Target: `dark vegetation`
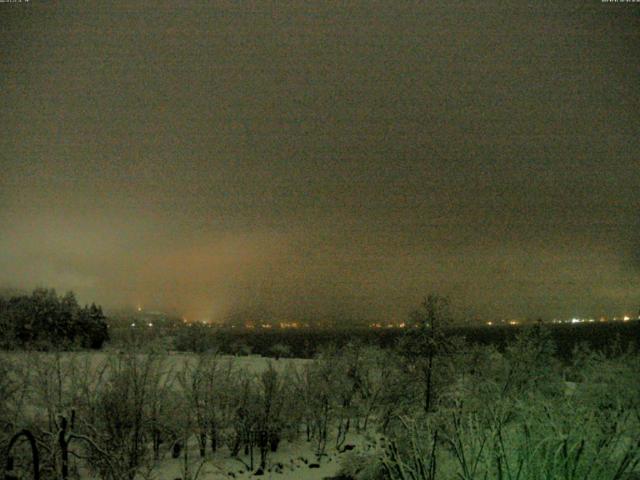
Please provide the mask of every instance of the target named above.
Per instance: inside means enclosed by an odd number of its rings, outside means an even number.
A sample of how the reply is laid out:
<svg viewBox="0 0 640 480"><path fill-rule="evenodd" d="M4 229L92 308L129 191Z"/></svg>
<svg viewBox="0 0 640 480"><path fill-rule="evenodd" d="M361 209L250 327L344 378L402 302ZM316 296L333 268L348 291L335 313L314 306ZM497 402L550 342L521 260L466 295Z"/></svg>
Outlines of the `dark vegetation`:
<svg viewBox="0 0 640 480"><path fill-rule="evenodd" d="M321 329L315 328L252 330L219 328L198 324L173 323L168 328L130 328L130 322L125 326L110 329L111 345L115 348L123 348L131 344L154 346L184 352L203 352L212 351L232 355L259 355L264 357L295 358L312 358L323 349L331 345L342 347L354 343L383 348L394 348L406 334L406 330L397 328L361 328ZM576 324L545 324L545 328L557 346L555 354L564 361L569 361L575 348L583 343L596 351L604 351L614 342L621 348L640 347L640 321L623 322L603 322ZM495 347L500 352L504 352L508 344L531 325L502 325L486 326L446 326L443 333L446 337L463 338L469 344Z"/></svg>
<svg viewBox="0 0 640 480"><path fill-rule="evenodd" d="M55 290L39 288L33 291L31 295L14 295L7 298L0 297L0 349L14 349L61 350L73 348L86 348L99 349L108 338L108 331L104 315L100 306L93 305L80 307L72 291L58 297Z"/></svg>

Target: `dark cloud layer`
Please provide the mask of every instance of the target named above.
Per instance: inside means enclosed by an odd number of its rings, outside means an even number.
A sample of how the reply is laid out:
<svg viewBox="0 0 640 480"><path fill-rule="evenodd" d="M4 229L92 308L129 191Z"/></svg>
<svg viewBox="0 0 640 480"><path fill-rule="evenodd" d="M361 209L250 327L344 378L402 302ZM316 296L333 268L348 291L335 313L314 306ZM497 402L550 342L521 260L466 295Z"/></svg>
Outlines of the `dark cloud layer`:
<svg viewBox="0 0 640 480"><path fill-rule="evenodd" d="M24 287L47 285L79 291L81 299L116 306L140 303L179 311L190 317L220 319L231 312L257 308L288 316L403 317L427 291L449 294L469 312L483 316L561 316L635 311L640 300L640 147L639 48L640 6L594 2L253 2L137 2L130 5L35 1L21 4L0 4L0 119L0 284Z"/></svg>

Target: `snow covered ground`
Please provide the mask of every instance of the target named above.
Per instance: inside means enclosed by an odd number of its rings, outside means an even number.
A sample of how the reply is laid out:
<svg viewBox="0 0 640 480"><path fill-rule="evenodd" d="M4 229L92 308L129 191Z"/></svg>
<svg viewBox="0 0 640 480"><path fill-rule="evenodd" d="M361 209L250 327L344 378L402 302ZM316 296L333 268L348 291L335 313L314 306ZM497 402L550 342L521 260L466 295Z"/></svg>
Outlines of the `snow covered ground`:
<svg viewBox="0 0 640 480"><path fill-rule="evenodd" d="M296 443L282 442L277 452L270 454L266 470L258 477L268 479L293 480L319 480L338 475L341 460L346 454L338 454L335 450L319 460L315 456L313 446L300 438ZM258 470L259 456L256 451L254 462L254 468L250 469L248 456L243 455L236 459L229 458L228 453L224 451L212 457L208 452L209 458L203 463L199 458L194 444L190 449L189 455L192 459L189 467L192 480L197 469L202 465L198 479L203 480L226 479L234 478L239 479L257 478L255 474ZM185 479L184 460L180 459L167 459L161 462L154 471L156 480L166 480Z"/></svg>
<svg viewBox="0 0 640 480"><path fill-rule="evenodd" d="M317 480L336 477L340 472L342 462L349 457L349 452L340 452L334 447L335 435L330 433L326 449L326 454L320 458L315 455L315 442L307 442L303 434L293 442L283 439L275 452L270 452L264 472L259 469L260 458L259 451L255 451L252 466L250 456L242 453L236 458L232 458L228 449L224 444L214 455L208 447L204 461L200 458L197 442L193 436L188 447L188 472L185 468L184 452L178 459L172 459L168 447L163 448L163 457L159 462L142 469L140 478L146 480L193 480L238 479L258 478L288 480ZM232 361L235 367L252 375L258 375L266 369L270 363L280 372L292 366L300 367L310 360L283 358L276 360L253 355L236 357L219 356L221 362ZM88 365L88 374L98 369L118 352L81 352L62 354L61 359L63 363L73 360L78 366ZM36 368L38 364L53 358L57 354L37 352L1 352L2 357ZM174 371L182 369L189 362L196 362L197 354L172 352L168 354L162 354L164 366ZM351 432L344 443L354 453L363 450L373 448L373 440ZM90 473L80 471L81 478L91 478Z"/></svg>

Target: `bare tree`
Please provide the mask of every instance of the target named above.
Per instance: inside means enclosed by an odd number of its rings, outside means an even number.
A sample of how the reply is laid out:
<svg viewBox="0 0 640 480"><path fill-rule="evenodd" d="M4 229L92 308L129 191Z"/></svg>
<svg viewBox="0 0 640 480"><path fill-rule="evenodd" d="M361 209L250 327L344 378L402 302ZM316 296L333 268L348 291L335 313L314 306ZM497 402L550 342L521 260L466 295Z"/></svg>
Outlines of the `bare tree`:
<svg viewBox="0 0 640 480"><path fill-rule="evenodd" d="M419 308L411 314L406 333L400 343L401 351L409 361L411 368L415 368L422 383L423 397L423 409L425 413L432 412L436 395L436 390L434 382L434 377L442 356L451 353L453 345L445 330L451 325L450 303L448 298L433 294L425 299Z"/></svg>

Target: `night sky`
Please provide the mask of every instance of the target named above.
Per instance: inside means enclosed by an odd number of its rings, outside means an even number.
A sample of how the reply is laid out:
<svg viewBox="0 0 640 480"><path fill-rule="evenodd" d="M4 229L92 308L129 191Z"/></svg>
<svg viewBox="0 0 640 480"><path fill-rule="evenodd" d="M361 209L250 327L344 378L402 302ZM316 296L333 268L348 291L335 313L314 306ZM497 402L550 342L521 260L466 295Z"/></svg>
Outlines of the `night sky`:
<svg viewBox="0 0 640 480"><path fill-rule="evenodd" d="M269 2L89 2L32 0L27 3L0 3L0 286L30 289L38 285L76 291L80 300L110 307L134 306L175 311L190 319L219 321L231 313L266 312L282 318L401 319L430 291L448 295L464 315L486 319L638 313L640 294L640 4L609 4L594 0L530 1L316 2L298 0Z"/></svg>

